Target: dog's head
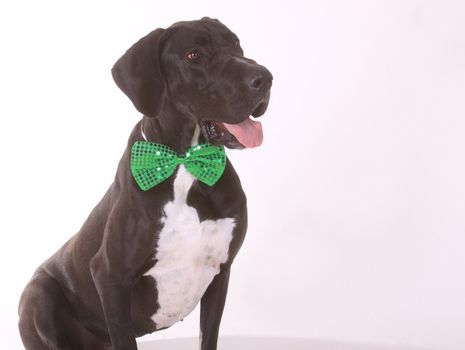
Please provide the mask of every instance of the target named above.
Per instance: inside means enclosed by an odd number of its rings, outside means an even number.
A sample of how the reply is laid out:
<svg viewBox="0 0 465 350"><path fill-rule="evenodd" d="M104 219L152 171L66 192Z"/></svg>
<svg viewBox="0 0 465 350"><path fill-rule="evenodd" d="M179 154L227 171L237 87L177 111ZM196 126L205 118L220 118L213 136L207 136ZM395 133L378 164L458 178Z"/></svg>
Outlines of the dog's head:
<svg viewBox="0 0 465 350"><path fill-rule="evenodd" d="M160 115L164 105L169 102L186 117L192 119L199 125L205 138L211 143L217 145L225 145L230 148L254 147L260 145L263 137L260 123L250 118L263 115L268 105L273 76L265 67L244 56L237 36L217 20L206 18L200 20L176 23L167 29L157 29L138 41L116 62L112 70L112 74L117 85L131 100L138 111L149 117L156 117Z"/></svg>

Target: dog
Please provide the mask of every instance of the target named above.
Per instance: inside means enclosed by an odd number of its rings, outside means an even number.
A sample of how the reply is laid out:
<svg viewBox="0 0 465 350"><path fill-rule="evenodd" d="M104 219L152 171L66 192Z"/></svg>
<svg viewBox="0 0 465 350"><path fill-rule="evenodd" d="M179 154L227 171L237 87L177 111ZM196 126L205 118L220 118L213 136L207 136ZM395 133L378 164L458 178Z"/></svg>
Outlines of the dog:
<svg viewBox="0 0 465 350"><path fill-rule="evenodd" d="M202 350L216 350L220 323L224 307L232 263L243 242L247 226L247 212L246 199L239 178L228 158L219 153L217 165L223 168L215 172L214 184L199 180L184 162L190 153L203 147L219 152L227 148L236 149L260 146L263 136L260 122L253 119L264 114L268 105L273 77L267 68L244 56L238 37L218 20L205 17L200 20L178 22L166 29L156 29L138 41L119 58L111 70L114 81L143 116L130 133L127 147L118 166L115 179L102 199L92 211L80 230L36 270L21 296L19 306L19 330L25 349L137 350L136 338L171 326L185 317L200 303L200 341ZM133 169L134 145L151 145L158 144L171 155L176 153L181 161L173 167L173 173L149 188L143 188L136 175L144 173Z"/></svg>

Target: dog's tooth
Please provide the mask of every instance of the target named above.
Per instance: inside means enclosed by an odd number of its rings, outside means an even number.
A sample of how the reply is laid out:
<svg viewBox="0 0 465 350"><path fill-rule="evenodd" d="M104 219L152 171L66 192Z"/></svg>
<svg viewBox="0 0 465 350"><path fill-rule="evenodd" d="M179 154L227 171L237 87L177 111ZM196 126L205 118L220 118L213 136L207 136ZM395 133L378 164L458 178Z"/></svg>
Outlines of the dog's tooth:
<svg viewBox="0 0 465 350"><path fill-rule="evenodd" d="M210 123L210 130L212 138L216 138L217 137L217 133L215 124L214 123Z"/></svg>

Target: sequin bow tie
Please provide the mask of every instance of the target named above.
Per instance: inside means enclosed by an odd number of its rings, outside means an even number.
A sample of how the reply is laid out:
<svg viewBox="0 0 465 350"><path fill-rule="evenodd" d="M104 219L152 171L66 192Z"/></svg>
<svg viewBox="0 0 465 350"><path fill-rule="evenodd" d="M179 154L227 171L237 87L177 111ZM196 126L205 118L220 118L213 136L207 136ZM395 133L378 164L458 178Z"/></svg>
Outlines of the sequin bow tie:
<svg viewBox="0 0 465 350"><path fill-rule="evenodd" d="M130 165L132 173L137 183L142 190L146 191L160 183L172 175L175 171L178 165L183 164L190 173L199 180L207 185L212 186L217 182L224 172L226 161L225 151L223 146L216 146L209 144L201 144L190 147L185 154L179 155L173 150L165 145L143 141L136 141L132 147L131 152L131 161Z"/></svg>

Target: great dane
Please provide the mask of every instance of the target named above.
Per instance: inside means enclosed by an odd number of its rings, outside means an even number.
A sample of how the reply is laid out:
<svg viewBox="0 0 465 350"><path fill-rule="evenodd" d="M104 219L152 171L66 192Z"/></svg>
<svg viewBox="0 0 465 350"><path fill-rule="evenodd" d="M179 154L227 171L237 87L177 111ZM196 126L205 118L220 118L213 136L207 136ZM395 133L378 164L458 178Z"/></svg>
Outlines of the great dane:
<svg viewBox="0 0 465 350"><path fill-rule="evenodd" d="M54 349L103 350L137 350L136 337L169 327L182 319L201 303L200 320L201 350L216 350L219 328L227 292L231 265L244 239L247 226L246 199L238 176L228 159L219 157L218 162L225 162L214 184L208 184L195 177L184 162L189 153L202 147L211 147L220 152L226 148L246 148L259 146L263 138L261 123L251 118L263 115L269 102L272 75L265 67L244 56L237 36L216 19L202 18L201 20L178 22L166 29L156 29L135 43L113 66L112 75L118 87L126 94L143 117L130 134L127 147L118 166L114 181L78 232L37 269L21 296L19 308L19 330L26 350ZM135 144L161 145L180 157L173 174L150 188L142 188L132 170ZM202 168L202 160L195 164Z"/></svg>

